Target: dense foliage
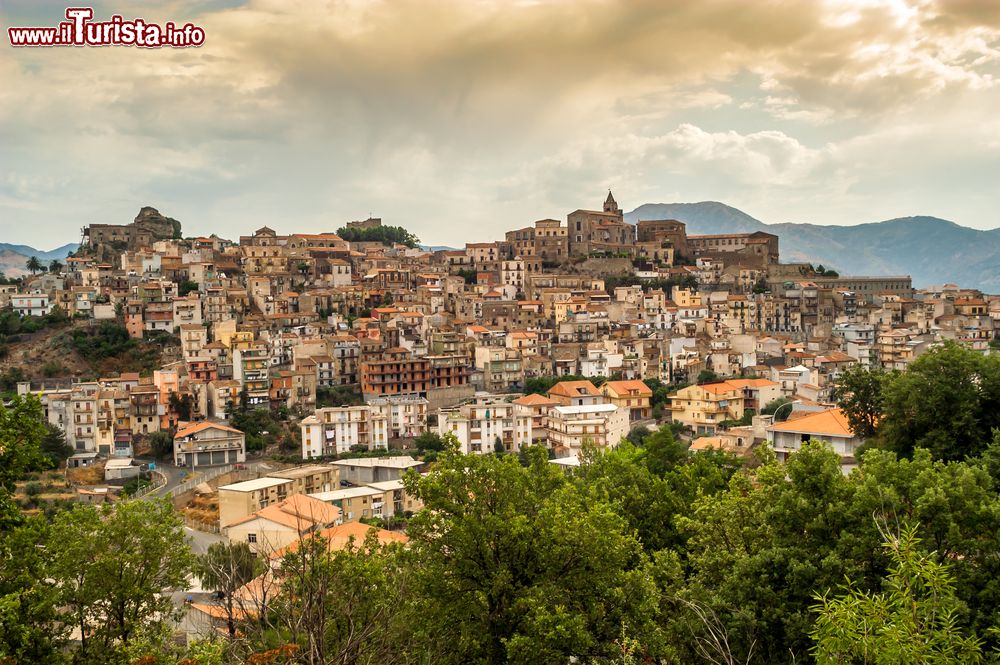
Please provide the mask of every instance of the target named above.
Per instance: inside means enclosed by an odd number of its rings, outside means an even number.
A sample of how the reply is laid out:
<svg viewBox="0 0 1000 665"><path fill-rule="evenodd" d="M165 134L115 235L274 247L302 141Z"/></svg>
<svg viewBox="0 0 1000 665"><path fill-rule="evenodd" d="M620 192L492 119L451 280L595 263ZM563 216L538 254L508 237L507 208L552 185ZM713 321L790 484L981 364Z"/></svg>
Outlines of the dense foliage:
<svg viewBox="0 0 1000 665"><path fill-rule="evenodd" d="M622 286L640 286L643 291L662 290L669 299L673 286L679 286L683 288L697 288L698 284L697 279L692 273L683 275L676 275L663 279L645 279L630 275L604 275L605 288L608 293L613 295L615 288Z"/></svg>
<svg viewBox="0 0 1000 665"><path fill-rule="evenodd" d="M127 329L122 325L112 321L104 321L92 329L80 329L74 330L71 336L73 348L84 359L90 361L98 361L103 359L123 356L137 347L139 342L129 336Z"/></svg>
<svg viewBox="0 0 1000 665"><path fill-rule="evenodd" d="M985 355L953 342L947 342L914 360L905 371L888 373L878 369L855 368L842 375L838 391L838 402L857 433L875 444L905 456L911 455L916 448L927 448L936 459L960 460L983 453L1000 424L1000 354Z"/></svg>
<svg viewBox="0 0 1000 665"><path fill-rule="evenodd" d="M268 409L263 408L255 409L238 409L230 416L230 425L245 433L246 449L250 451L264 450L268 446L278 443L282 425L281 421Z"/></svg>
<svg viewBox="0 0 1000 665"><path fill-rule="evenodd" d="M860 456L858 468L845 476L840 457L819 442L808 442L783 465L765 451L748 464L721 453L691 453L669 428L635 431L614 450L584 449L581 466L568 472L550 463L546 449L529 447L517 454L461 455L451 435L420 437L419 447L437 456L430 473L406 476L405 489L426 507L407 520L408 546L368 538L338 549L315 533L264 567L242 546L216 546L196 562L188 551L178 519L167 503L137 501L106 509L80 507L51 517L25 518L10 507L9 495L30 469L49 463L40 452L46 433L37 399L18 399L0 411L0 501L8 507L0 533L0 658L20 662L143 662L154 665L210 654L213 663L608 663L973 663L990 659L1000 644L1000 435L987 430L992 358L970 357L948 345L917 360L911 378L850 376L851 394L861 399L863 386L880 386L885 412L874 421L876 442L897 443L929 431L898 427L906 386L939 405L935 390L966 389L969 413L938 415L984 434L974 447L964 431L898 446L898 452L873 446ZM164 638L173 612L163 588L183 588L191 571L224 593L224 632L214 646L174 647ZM271 426L268 411L239 412L241 429L262 432ZM87 629L84 643L68 645L69 631L80 624Z"/></svg>
<svg viewBox="0 0 1000 665"><path fill-rule="evenodd" d="M68 336L68 345L96 371L100 372L105 370L149 372L159 367L162 346L179 343L179 337L163 332L141 341L130 337L127 328L116 321L102 321L97 325L74 329Z"/></svg>
<svg viewBox="0 0 1000 665"><path fill-rule="evenodd" d="M379 242L387 246L395 244L401 244L411 248L417 248L420 239L402 227L381 225L368 228L348 227L343 227L337 230L337 235L349 242Z"/></svg>

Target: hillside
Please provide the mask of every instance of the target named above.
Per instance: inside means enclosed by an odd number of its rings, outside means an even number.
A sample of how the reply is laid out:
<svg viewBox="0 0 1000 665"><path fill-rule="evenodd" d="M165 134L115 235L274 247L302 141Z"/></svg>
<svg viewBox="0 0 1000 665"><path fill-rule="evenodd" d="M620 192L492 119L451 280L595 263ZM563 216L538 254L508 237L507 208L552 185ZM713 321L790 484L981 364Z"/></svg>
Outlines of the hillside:
<svg viewBox="0 0 1000 665"><path fill-rule="evenodd" d="M910 274L917 287L951 282L993 293L1000 293L1000 229L984 231L963 227L950 221L926 216L900 218L851 226L830 226L788 223L767 224L737 209L718 202L673 204L645 204L624 215L627 221L634 223L642 219L677 219L687 224L689 233L704 234L763 230L779 235L782 261L805 261L833 267L844 274Z"/></svg>
<svg viewBox="0 0 1000 665"><path fill-rule="evenodd" d="M77 249L79 245L75 243L70 243L49 251L38 250L29 246L4 243L0 243L0 272L9 277L17 277L29 274L24 265L31 256L36 256L43 265L47 265L51 260L56 259L63 261L66 257Z"/></svg>

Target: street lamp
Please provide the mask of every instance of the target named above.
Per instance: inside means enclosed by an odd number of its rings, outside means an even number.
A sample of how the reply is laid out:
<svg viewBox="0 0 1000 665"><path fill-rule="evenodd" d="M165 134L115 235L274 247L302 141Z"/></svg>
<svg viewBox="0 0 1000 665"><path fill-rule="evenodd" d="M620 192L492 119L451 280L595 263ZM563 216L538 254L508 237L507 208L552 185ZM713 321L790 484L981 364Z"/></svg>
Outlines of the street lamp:
<svg viewBox="0 0 1000 665"><path fill-rule="evenodd" d="M776 409L772 415L773 421L771 422L778 422L778 414L782 408L787 407L785 406L792 407L800 402L797 400L793 400L781 405Z"/></svg>

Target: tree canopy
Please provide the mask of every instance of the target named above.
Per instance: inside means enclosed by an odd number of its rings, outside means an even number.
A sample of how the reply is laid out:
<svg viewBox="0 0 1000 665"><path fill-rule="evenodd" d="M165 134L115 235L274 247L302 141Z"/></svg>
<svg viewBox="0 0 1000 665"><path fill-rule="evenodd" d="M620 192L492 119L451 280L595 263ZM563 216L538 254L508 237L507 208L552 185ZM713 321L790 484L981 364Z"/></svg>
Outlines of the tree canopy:
<svg viewBox="0 0 1000 665"><path fill-rule="evenodd" d="M395 244L401 244L411 248L416 248L420 241L416 236L402 227L380 225L366 228L354 227L343 227L337 230L337 235L349 242L379 242L387 246Z"/></svg>

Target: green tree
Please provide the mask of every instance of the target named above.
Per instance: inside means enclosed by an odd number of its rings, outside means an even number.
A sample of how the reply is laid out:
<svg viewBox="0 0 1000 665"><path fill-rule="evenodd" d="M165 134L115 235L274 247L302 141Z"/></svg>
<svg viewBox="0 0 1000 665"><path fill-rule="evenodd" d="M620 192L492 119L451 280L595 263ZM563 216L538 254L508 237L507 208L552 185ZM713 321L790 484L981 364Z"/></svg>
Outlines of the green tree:
<svg viewBox="0 0 1000 665"><path fill-rule="evenodd" d="M675 437L672 427L667 424L643 439L643 450L642 460L650 471L655 475L662 476L687 460L689 455L689 445Z"/></svg>
<svg viewBox="0 0 1000 665"><path fill-rule="evenodd" d="M411 548L420 565L415 582L417 601L425 613L425 627L451 647L438 663L564 662L571 656L610 656L623 624L637 635L646 636L657 609L640 542L626 530L624 521L606 503L591 501L569 484L564 475L550 464L543 450L531 450L526 468L513 456L442 454L434 472L427 476L409 475L404 481L408 489L426 505L408 524Z"/></svg>
<svg viewBox="0 0 1000 665"><path fill-rule="evenodd" d="M194 406L194 396L190 393L185 393L180 395L172 391L168 397L169 408L176 414L179 420L184 421L191 421L192 413Z"/></svg>
<svg viewBox="0 0 1000 665"><path fill-rule="evenodd" d="M722 380L713 370L705 369L699 373L696 379L696 384L716 383Z"/></svg>
<svg viewBox="0 0 1000 665"><path fill-rule="evenodd" d="M883 394L884 388L891 376L879 367L868 368L858 364L845 371L837 381L835 393L837 404L843 411L855 435L867 440L877 435L879 422L882 416L884 399Z"/></svg>
<svg viewBox="0 0 1000 665"><path fill-rule="evenodd" d="M199 287L198 283L191 280L182 280L178 285L178 296L184 297L193 292L197 291Z"/></svg>
<svg viewBox="0 0 1000 665"><path fill-rule="evenodd" d="M151 501L127 501L112 507L77 506L72 510L59 513L53 523L48 543L52 558L51 574L56 581L62 605L82 634L81 655L89 658L101 653L102 658L127 650L133 641L161 633L160 628L171 622L176 613L170 596L162 593L165 589L184 589L194 561L184 535L183 522L167 498Z"/></svg>
<svg viewBox="0 0 1000 665"><path fill-rule="evenodd" d="M402 244L411 248L417 248L420 239L402 227L381 225L369 228L343 227L337 230L337 235L349 242L379 242L387 246L395 244Z"/></svg>
<svg viewBox="0 0 1000 665"><path fill-rule="evenodd" d="M31 256L26 262L26 267L33 275L38 272L40 272L44 269L40 261L36 256Z"/></svg>
<svg viewBox="0 0 1000 665"><path fill-rule="evenodd" d="M879 444L902 455L910 455L915 448L927 448L936 459L957 460L980 455L991 441L993 429L1000 427L1000 356L983 355L954 342L947 342L941 347L930 351L913 361L906 370L889 380L883 390L884 416L879 427Z"/></svg>
<svg viewBox="0 0 1000 665"><path fill-rule="evenodd" d="M439 434L431 431L426 431L414 439L414 446L420 451L440 451L444 450L445 446L444 442Z"/></svg>
<svg viewBox="0 0 1000 665"><path fill-rule="evenodd" d="M47 422L45 424L46 431L40 442L40 452L48 458L52 467L58 467L75 452L73 448L67 443L64 432L58 427Z"/></svg>
<svg viewBox="0 0 1000 665"><path fill-rule="evenodd" d="M20 516L11 498L16 482L22 479L27 471L48 468L49 460L41 452L41 443L47 432L41 404L38 399L32 396L14 396L6 405L0 399L0 534L6 528L20 521Z"/></svg>
<svg viewBox="0 0 1000 665"><path fill-rule="evenodd" d="M173 455L174 449L173 437L167 431L158 431L149 435L149 443L151 451L154 457L159 460L171 459Z"/></svg>
<svg viewBox="0 0 1000 665"><path fill-rule="evenodd" d="M48 266L48 270L50 273L57 274L63 270L64 264L57 259L52 259Z"/></svg>
<svg viewBox="0 0 1000 665"><path fill-rule="evenodd" d="M650 429L643 425L633 427L625 438L631 443L636 446L640 446L643 445L643 441L652 433Z"/></svg>
<svg viewBox="0 0 1000 665"><path fill-rule="evenodd" d="M873 449L864 453L860 471L850 478L855 489L851 510L857 522L853 535L846 538L847 542L863 543L863 550L874 552L881 550L882 537L870 527L870 519L873 514L881 515L891 523L919 524L918 536L941 556L952 562L958 594L964 604L961 620L980 634L996 644L994 632L1000 616L1000 563L993 554L1000 550L1000 497L985 465L981 460L952 462L935 461L928 450L916 449L911 458L899 458L888 451ZM859 549L847 554L860 559ZM877 582L872 578L872 589Z"/></svg>
<svg viewBox="0 0 1000 665"><path fill-rule="evenodd" d="M846 663L919 663L929 665L944 665L954 663L980 663L983 659L981 645L976 637L964 634L958 624L961 602L956 596L954 582L947 565L939 562L935 553L920 552L916 526L905 526L898 535L886 535L885 546L891 556L892 564L885 591L880 593L862 591L849 586L842 595L819 594L815 610L819 615L812 634L815 641L813 653L819 665Z"/></svg>
<svg viewBox="0 0 1000 665"><path fill-rule="evenodd" d="M852 488L841 472L839 456L821 444L807 442L785 466L770 460L756 470L734 474L726 491L695 499L690 515L678 517L678 524L687 541L687 563L691 572L683 597L692 602L704 602L726 629L733 652L742 663L751 653L757 663L786 663L805 656L811 644L813 590L830 588L842 582L844 576L863 569L868 560L862 555L843 556L837 545L855 519L848 507ZM682 614L680 619L696 636L705 634L702 624ZM686 660L695 660L696 654L688 653Z"/></svg>
<svg viewBox="0 0 1000 665"><path fill-rule="evenodd" d="M56 583L52 577L48 546L48 525L43 517L39 516L27 520L12 529L0 529L0 663L62 663L63 650L67 644L70 628L60 614L61 600Z"/></svg>
<svg viewBox="0 0 1000 665"><path fill-rule="evenodd" d="M103 321L94 329L77 329L72 331L71 336L72 345L79 355L86 360L93 362L111 358L120 358L135 349L138 345L137 341L131 338L125 326L113 321Z"/></svg>
<svg viewBox="0 0 1000 665"><path fill-rule="evenodd" d="M792 402L792 400L783 397L779 397L768 402L761 410L761 415L773 415L777 414L775 421L781 421L786 420L791 409L782 407L784 407Z"/></svg>
<svg viewBox="0 0 1000 665"><path fill-rule="evenodd" d="M588 451L586 462L575 471L574 478L581 492L593 497L593 501L602 501L612 505L634 531L648 553L678 546L682 541L676 526L676 515L687 511L683 494L677 491L675 483L682 482L680 474L670 474L666 477L657 476L646 466L645 451L626 443L614 449Z"/></svg>
<svg viewBox="0 0 1000 665"><path fill-rule="evenodd" d="M227 629L230 639L235 639L237 632L237 624L244 614L244 609L235 595L238 590L263 572L264 566L246 543L237 543L219 542L211 545L205 554L198 558L195 569L203 588L217 590L224 594L222 601L226 614Z"/></svg>
<svg viewBox="0 0 1000 665"><path fill-rule="evenodd" d="M263 634L254 636L253 643L265 643L270 634L278 633L293 644L301 645L300 663L385 663L390 665L416 662L410 655L412 646L423 634L423 617L411 611L410 588L413 567L405 562L406 555L399 543L380 545L374 531L370 531L362 543L351 539L345 548L333 548L325 537L317 534L309 535L282 557L275 575L279 588ZM433 654L434 644L422 641L419 661L424 662L442 662Z"/></svg>

